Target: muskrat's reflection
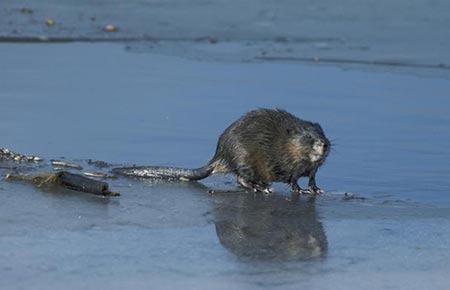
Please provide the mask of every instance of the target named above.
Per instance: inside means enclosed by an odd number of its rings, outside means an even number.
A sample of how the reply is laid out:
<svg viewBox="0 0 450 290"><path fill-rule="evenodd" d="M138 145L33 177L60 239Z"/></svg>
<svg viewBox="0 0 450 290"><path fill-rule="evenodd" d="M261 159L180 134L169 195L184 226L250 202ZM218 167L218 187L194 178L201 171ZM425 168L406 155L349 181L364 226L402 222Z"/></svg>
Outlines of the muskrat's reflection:
<svg viewBox="0 0 450 290"><path fill-rule="evenodd" d="M222 245L238 257L244 258L270 260L306 260L322 258L327 254L327 241L323 226L318 219L313 200L288 199L284 196L268 196L248 194L241 194L237 195L228 195L216 196L215 221L217 235Z"/></svg>

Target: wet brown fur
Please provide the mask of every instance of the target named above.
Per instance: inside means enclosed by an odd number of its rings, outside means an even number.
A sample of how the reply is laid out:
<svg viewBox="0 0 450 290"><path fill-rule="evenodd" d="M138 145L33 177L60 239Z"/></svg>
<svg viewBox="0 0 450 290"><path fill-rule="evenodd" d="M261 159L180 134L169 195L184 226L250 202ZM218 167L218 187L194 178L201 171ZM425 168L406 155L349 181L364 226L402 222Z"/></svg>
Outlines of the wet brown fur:
<svg viewBox="0 0 450 290"><path fill-rule="evenodd" d="M229 126L219 138L216 153L209 165L213 168L213 172L232 172L245 181L244 187L252 187L256 190L265 190L271 182L283 182L291 184L294 190L305 192L296 184L299 177L306 176L310 178L310 192L318 193L320 189L315 185L315 175L318 169L324 162L328 154L330 144L319 124L302 120L283 110L259 109L248 113ZM313 149L313 145L316 140L324 144L323 155L318 161L311 161L310 156Z"/></svg>

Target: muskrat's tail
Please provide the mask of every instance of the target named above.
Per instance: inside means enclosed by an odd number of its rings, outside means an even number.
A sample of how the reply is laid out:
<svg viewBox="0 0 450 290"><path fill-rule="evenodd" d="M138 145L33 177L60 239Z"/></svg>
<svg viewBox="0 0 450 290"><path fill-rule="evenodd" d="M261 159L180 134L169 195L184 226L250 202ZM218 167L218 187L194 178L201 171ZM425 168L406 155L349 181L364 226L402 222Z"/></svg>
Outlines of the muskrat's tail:
<svg viewBox="0 0 450 290"><path fill-rule="evenodd" d="M176 179L181 180L189 181L202 179L208 177L213 171L214 167L210 164L203 167L196 169L187 169L172 167L148 166L115 168L111 171L116 174L130 176L130 177L147 178L154 178L174 180Z"/></svg>

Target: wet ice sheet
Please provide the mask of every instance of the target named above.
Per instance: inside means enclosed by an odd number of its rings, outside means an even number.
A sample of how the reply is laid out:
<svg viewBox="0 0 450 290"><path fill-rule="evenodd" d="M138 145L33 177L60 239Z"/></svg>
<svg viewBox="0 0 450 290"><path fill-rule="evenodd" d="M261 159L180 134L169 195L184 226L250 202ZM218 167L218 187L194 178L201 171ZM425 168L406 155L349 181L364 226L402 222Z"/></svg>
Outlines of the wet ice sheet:
<svg viewBox="0 0 450 290"><path fill-rule="evenodd" d="M232 287L247 289L269 288L370 289L446 289L449 284L450 205L448 156L449 101L450 83L446 80L385 73L346 71L337 68L304 66L297 63L236 63L196 61L175 57L127 52L121 44L69 44L37 45L0 44L0 54L5 55L0 70L1 91L0 126L3 147L49 159L64 156L71 160L93 158L119 164L200 166L212 156L218 136L225 127L244 112L257 107L282 107L303 118L318 121L336 145L325 167L318 172L318 183L329 192L314 202L291 200L287 186L275 185L277 194L269 197L248 195L207 195L207 188L234 188L235 182L232 176L210 178L201 183L156 183L122 179L111 181L111 189L123 193L120 198L105 199L77 193L51 193L38 191L19 184L0 182L0 254L1 288L13 289L108 288L228 289ZM343 202L341 198L346 191L368 199Z"/></svg>
<svg viewBox="0 0 450 290"><path fill-rule="evenodd" d="M376 200L349 202L342 202L339 195L330 194L313 202L304 199L294 200L283 194L271 196L234 194L209 196L202 185L183 183L151 183L120 180L112 184L126 194L116 199L103 199L89 195L36 192L27 188L9 184L3 186L3 192L8 193L5 207L2 203L2 232L0 236L2 280L0 286L10 289L36 288L41 289L57 289L63 286L68 289L108 287L114 289L129 287L133 289L163 288L176 289L182 285L186 289L226 289L231 286L243 289L297 289L302 286L317 289L352 289L365 288L422 289L426 287L445 289L448 284L450 221L448 208L443 209L407 203L383 204Z"/></svg>

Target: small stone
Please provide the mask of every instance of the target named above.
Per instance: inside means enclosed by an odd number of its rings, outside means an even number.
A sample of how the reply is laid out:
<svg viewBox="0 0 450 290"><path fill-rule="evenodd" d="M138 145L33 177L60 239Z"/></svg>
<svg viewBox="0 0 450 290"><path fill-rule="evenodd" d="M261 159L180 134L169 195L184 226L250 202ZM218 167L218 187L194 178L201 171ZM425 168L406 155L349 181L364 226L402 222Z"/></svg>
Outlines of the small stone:
<svg viewBox="0 0 450 290"><path fill-rule="evenodd" d="M217 44L218 43L218 39L213 37L209 37L208 40L210 44Z"/></svg>
<svg viewBox="0 0 450 290"><path fill-rule="evenodd" d="M49 26L49 27L54 25L55 23L55 21L54 20L49 18L49 19L46 20L46 25Z"/></svg>
<svg viewBox="0 0 450 290"><path fill-rule="evenodd" d="M118 28L113 25L109 24L110 25L106 25L103 30L107 32L114 32L118 31Z"/></svg>
<svg viewBox="0 0 450 290"><path fill-rule="evenodd" d="M21 156L18 155L13 158L15 161L20 161L21 160Z"/></svg>
<svg viewBox="0 0 450 290"><path fill-rule="evenodd" d="M27 7L23 6L25 7L22 7L18 10L22 13L26 13L29 14L33 13L33 10L31 8Z"/></svg>
<svg viewBox="0 0 450 290"><path fill-rule="evenodd" d="M33 161L39 161L43 160L39 157L35 156L33 159L35 160Z"/></svg>

